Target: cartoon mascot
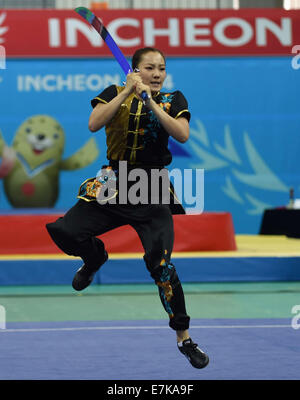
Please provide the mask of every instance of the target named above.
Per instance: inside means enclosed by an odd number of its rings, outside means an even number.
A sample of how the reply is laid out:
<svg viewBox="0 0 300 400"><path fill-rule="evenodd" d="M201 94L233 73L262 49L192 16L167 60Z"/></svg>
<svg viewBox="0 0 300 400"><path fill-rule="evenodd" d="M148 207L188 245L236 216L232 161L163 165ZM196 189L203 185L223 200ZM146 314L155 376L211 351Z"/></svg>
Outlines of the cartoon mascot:
<svg viewBox="0 0 300 400"><path fill-rule="evenodd" d="M65 137L64 131L61 125L52 117L45 115L36 115L29 118L23 122L17 131L11 148L6 145L0 133L0 157L2 157L2 161L0 165L0 178L3 178L4 184L4 189L8 199L12 206L18 208L35 207L53 207L57 199L59 191L59 174L61 170L74 170L82 168L89 165L97 158L99 153L96 141L92 138L87 141L86 144L70 157L64 160L62 158L64 149Z"/></svg>

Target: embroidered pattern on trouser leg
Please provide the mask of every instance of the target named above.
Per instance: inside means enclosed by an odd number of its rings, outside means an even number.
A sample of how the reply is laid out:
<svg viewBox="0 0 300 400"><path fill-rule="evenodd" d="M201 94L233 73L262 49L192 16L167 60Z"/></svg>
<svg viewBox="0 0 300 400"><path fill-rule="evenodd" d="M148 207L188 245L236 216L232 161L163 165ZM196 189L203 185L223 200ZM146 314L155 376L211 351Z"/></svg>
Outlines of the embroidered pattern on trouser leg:
<svg viewBox="0 0 300 400"><path fill-rule="evenodd" d="M163 258L160 264L163 267L161 276L160 281L156 282L159 288L159 293L164 305L166 310L170 317L170 318L174 318L174 314L171 308L170 303L171 300L173 296L173 290L170 281L170 272L174 267L171 263L167 263Z"/></svg>

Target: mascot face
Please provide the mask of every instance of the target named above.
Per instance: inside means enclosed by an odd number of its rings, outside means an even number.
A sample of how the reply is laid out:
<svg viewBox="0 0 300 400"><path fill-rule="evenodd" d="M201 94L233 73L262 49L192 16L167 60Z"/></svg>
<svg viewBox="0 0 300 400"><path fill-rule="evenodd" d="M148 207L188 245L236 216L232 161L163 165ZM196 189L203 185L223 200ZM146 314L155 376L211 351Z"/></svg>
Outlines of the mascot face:
<svg viewBox="0 0 300 400"><path fill-rule="evenodd" d="M44 115L36 115L31 117L24 122L22 124L17 131L13 143L13 147L17 154L21 155L32 169L47 161L51 160L58 163L61 159L64 148L65 137L63 129L59 123L54 118Z"/></svg>

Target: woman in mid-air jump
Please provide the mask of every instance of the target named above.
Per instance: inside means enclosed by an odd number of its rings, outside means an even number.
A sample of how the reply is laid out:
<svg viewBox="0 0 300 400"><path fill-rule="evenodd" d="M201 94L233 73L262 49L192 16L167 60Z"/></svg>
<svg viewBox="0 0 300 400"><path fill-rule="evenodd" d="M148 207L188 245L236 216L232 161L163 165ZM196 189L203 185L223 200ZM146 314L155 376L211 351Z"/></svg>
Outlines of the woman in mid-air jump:
<svg viewBox="0 0 300 400"><path fill-rule="evenodd" d="M130 197L125 205L120 200L119 190L112 191L111 197L107 196L105 202L99 193L109 193L109 181L114 182L120 190L122 183L119 177L119 166L126 161L127 171L131 172L135 169L143 169L149 178L153 170L162 170L172 162L172 156L168 148L169 135L181 144L188 140L190 115L186 99L180 91L169 93L160 92L166 77L166 59L160 50L148 47L136 51L132 59L132 67L135 72L127 74L126 86L111 85L91 101L93 109L89 121L89 128L93 133L105 126L107 141L107 158L110 165L102 167L101 173L95 178L87 179L80 187L78 201L64 216L53 223L46 224L49 234L61 250L70 255L82 257L84 264L75 274L72 284L73 288L79 291L85 289L92 281L95 274L108 258L103 242L97 236L122 225L131 225L137 232L145 250L144 259L147 268L158 287L161 302L169 317L169 326L176 331L178 348L188 359L195 368L203 368L208 364L209 358L191 339L188 331L190 319L186 311L184 295L181 284L174 266L171 262L171 256L174 238L172 213L178 212L178 206L184 214L183 208L175 202L176 196L168 179L171 204L165 204L160 193L158 202L156 192L153 201L153 189L150 185L144 188L150 199L149 203L131 204ZM141 96L146 91L148 99L143 101Z"/></svg>

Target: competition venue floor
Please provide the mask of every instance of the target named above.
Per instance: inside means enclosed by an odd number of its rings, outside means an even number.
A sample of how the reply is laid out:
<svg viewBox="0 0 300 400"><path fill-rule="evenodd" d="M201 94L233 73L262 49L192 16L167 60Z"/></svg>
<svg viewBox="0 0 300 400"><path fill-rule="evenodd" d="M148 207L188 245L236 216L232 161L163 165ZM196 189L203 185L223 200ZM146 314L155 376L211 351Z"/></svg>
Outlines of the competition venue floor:
<svg viewBox="0 0 300 400"><path fill-rule="evenodd" d="M6 276L7 283L0 286L0 317L2 311L2 328L0 332L0 380L22 379L27 380L194 380L298 380L300 376L300 253L300 240L278 236L258 236L236 235L237 250L225 252L202 252L174 253L173 261L183 282L188 312L192 318L190 332L192 339L210 355L210 364L203 370L194 369L176 348L175 334L168 326L168 321L157 294L157 289L148 278L141 254L111 254L110 259L96 278L94 284L81 293L76 292L69 286L73 275L80 264L79 260L59 254L0 255L0 277ZM4 310L6 318L4 327Z"/></svg>

